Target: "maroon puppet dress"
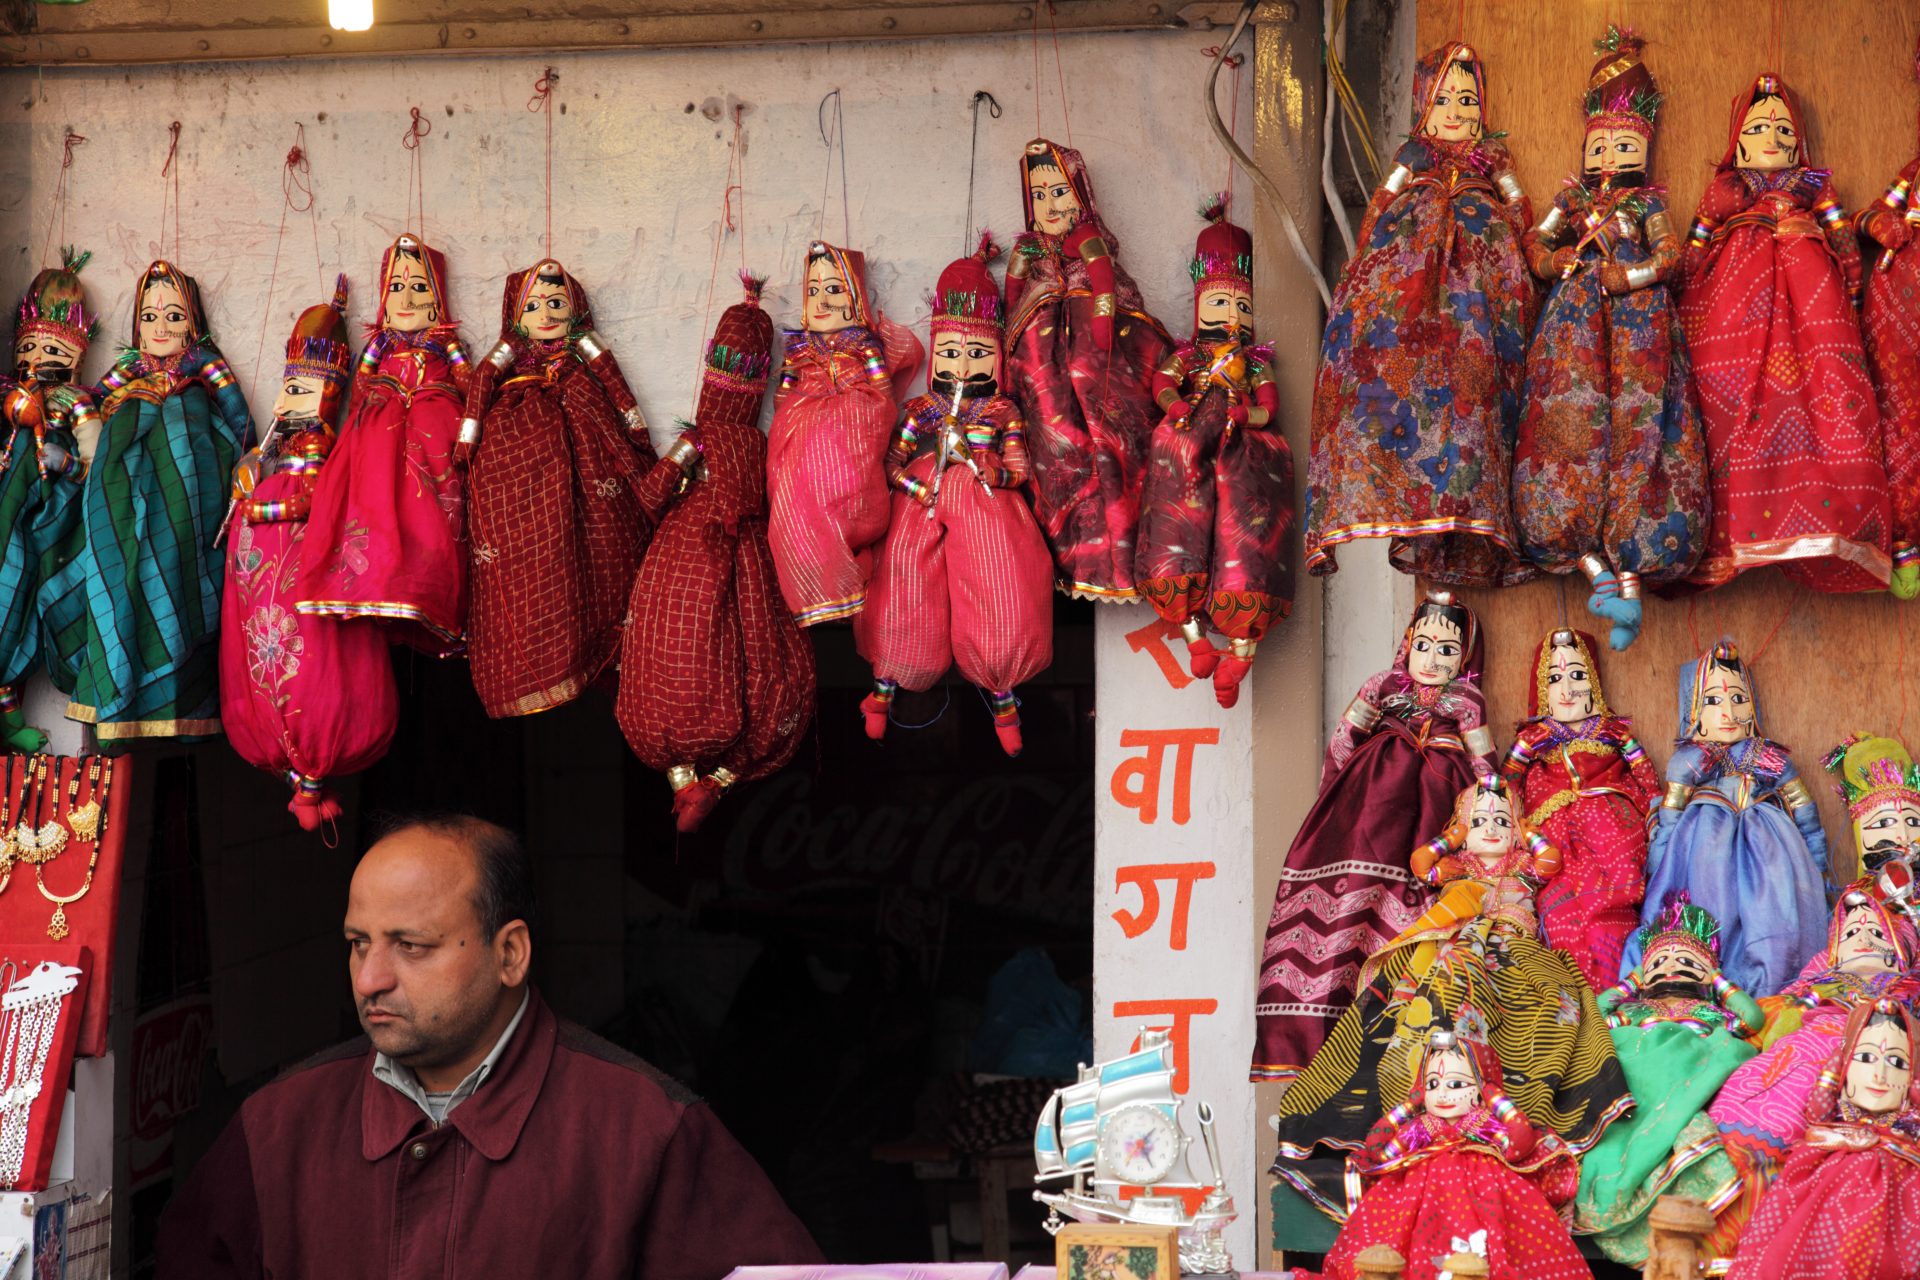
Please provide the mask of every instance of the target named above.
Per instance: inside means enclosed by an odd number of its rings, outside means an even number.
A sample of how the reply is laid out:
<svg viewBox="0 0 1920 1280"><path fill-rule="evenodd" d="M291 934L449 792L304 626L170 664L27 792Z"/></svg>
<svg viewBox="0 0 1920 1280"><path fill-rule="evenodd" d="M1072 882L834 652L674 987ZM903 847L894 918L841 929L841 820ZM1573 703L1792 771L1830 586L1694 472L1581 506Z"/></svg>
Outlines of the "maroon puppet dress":
<svg viewBox="0 0 1920 1280"><path fill-rule="evenodd" d="M816 689L813 649L781 599L767 542L766 438L756 425L769 370L772 325L759 303L762 279L746 276L746 300L725 311L708 348L694 423L642 479L639 500L656 527L631 590L616 710L621 730L640 761L669 775L679 831L694 830L733 782L764 777L790 761L813 717Z"/></svg>
<svg viewBox="0 0 1920 1280"><path fill-rule="evenodd" d="M1034 508L1054 555L1056 585L1065 592L1097 600L1129 600L1135 596L1135 537L1146 454L1157 415L1151 400L1151 378L1174 347L1163 327L1146 312L1138 289L1118 261L1118 244L1101 221L1087 168L1079 151L1040 139L1028 144L1020 162L1028 230L1016 239L1006 279L1009 387L1023 411L1034 469Z"/></svg>
<svg viewBox="0 0 1920 1280"><path fill-rule="evenodd" d="M488 716L499 718L547 710L573 700L618 658L627 601L650 528L635 491L655 456L635 399L612 354L594 330L585 291L556 261L511 274L505 287L501 340L471 374L458 451L467 466L467 510L472 596L467 622L468 651L475 687Z"/></svg>
<svg viewBox="0 0 1920 1280"><path fill-rule="evenodd" d="M1707 439L1712 512L1706 554L1688 581L1714 587L1751 568L1777 563L1800 583L1821 591L1859 591L1885 586L1889 576L1889 500L1879 418L1853 301L1862 270L1858 245L1827 171L1812 168L1797 102L1778 77L1768 74L1734 99L1728 150L1701 200L1685 255L1682 312ZM1750 114L1777 112L1776 135L1746 137L1741 131Z"/></svg>

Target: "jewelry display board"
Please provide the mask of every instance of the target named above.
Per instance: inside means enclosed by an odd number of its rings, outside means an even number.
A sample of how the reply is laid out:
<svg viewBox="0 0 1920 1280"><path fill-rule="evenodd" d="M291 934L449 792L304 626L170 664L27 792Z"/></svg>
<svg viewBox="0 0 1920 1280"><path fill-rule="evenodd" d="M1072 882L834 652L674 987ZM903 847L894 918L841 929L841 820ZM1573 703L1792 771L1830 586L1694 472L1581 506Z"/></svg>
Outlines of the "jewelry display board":
<svg viewBox="0 0 1920 1280"><path fill-rule="evenodd" d="M35 1191L47 1187L88 993L91 959L85 947L68 944L0 944L0 1191Z"/></svg>

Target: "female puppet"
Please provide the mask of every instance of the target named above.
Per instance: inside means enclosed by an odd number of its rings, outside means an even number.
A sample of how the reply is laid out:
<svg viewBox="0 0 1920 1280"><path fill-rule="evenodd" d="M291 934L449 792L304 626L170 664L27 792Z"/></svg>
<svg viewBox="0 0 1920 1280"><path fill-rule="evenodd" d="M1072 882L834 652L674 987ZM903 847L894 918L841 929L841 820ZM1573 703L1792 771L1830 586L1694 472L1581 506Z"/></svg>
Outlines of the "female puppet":
<svg viewBox="0 0 1920 1280"><path fill-rule="evenodd" d="M403 234L384 252L381 267L382 293L370 339L358 360L344 430L314 493L297 588L300 613L383 620L394 638L437 657L458 652L464 636L468 597L463 478L453 458L469 364L449 311L445 257L411 234Z"/></svg>
<svg viewBox="0 0 1920 1280"><path fill-rule="evenodd" d="M1442 833L1412 852L1412 871L1442 892L1421 918L1365 962L1351 1003L1310 1063L1281 1098L1278 1123L1279 1153L1272 1170L1322 1205L1333 1203L1315 1147L1355 1149L1375 1122L1411 1085L1420 1047L1436 1026L1475 1030L1499 1053L1513 1098L1531 1121L1563 1135L1577 1150L1585 1150L1632 1102L1593 994L1568 956L1541 944L1533 897L1559 870L1559 853L1526 823L1509 782L1497 778L1464 789Z"/></svg>
<svg viewBox="0 0 1920 1280"><path fill-rule="evenodd" d="M155 261L138 283L132 346L96 388L104 424L83 493L87 599L80 651L68 664L76 675L68 716L93 724L102 745L143 737L202 737L219 732L216 634L219 624L225 557L213 544L223 518L231 470L252 423L238 382L208 335L197 283L169 262Z"/></svg>
<svg viewBox="0 0 1920 1280"><path fill-rule="evenodd" d="M1085 162L1078 151L1038 138L1027 145L1020 162L1027 231L1017 238L1005 280L1010 389L1028 423L1035 511L1053 551L1057 587L1094 600L1125 600L1135 597L1135 540L1146 453L1155 421L1149 381L1174 347L1162 325L1146 312L1138 289L1119 261L1119 245L1101 219Z"/></svg>
<svg viewBox="0 0 1920 1280"><path fill-rule="evenodd" d="M1608 710L1594 660L1595 641L1583 631L1555 630L1538 647L1529 695L1529 719L1520 725L1501 770L1518 784L1529 822L1562 852L1562 870L1540 894L1541 923L1547 943L1570 954L1593 989L1605 990L1620 974L1620 957L1627 938L1638 925L1644 888L1648 817L1661 792L1657 774L1632 733L1631 721Z"/></svg>
<svg viewBox="0 0 1920 1280"><path fill-rule="evenodd" d="M387 640L378 630L326 616L301 616L294 598L314 491L334 446L334 430L346 393L352 357L346 321L347 280L341 275L330 303L307 308L294 323L272 426L235 471L220 652L222 714L229 741L247 762L284 778L294 789L288 808L304 830L316 830L342 813L326 779L366 769L384 757L398 723L398 697Z"/></svg>
<svg viewBox="0 0 1920 1280"><path fill-rule="evenodd" d="M1484 722L1484 700L1478 683L1484 646L1473 611L1439 591L1422 603L1408 623L1391 668L1370 678L1357 693L1329 742L1318 797L1293 840L1277 887L1261 959L1253 1078L1290 1079L1308 1062L1351 1001L1357 975L1366 959L1417 920L1431 896L1409 869L1409 850L1448 821L1458 795L1481 772L1491 772L1492 734Z"/></svg>
<svg viewBox="0 0 1920 1280"><path fill-rule="evenodd" d="M1209 224L1200 234L1190 269L1195 282L1194 339L1181 345L1154 374L1155 405L1165 414L1152 438L1142 499L1136 570L1139 590L1163 618L1182 628L1196 677L1211 676L1220 705L1233 706L1259 641L1292 608L1293 566L1284 543L1291 524L1292 459L1278 425L1270 349L1253 345L1252 240L1244 229L1226 221L1224 195L1202 210ZM1226 653L1216 650L1206 634L1209 621L1230 642Z"/></svg>
<svg viewBox="0 0 1920 1280"><path fill-rule="evenodd" d="M1707 551L1689 581L1712 587L1749 568L1777 563L1804 585L1823 591L1855 591L1885 586L1890 571L1888 490L1878 414L1853 303L1862 272L1858 244L1826 170L1814 169L1796 101L1778 77L1768 73L1734 99L1728 148L1700 203L1684 258L1685 291L1681 307L1711 459L1711 518Z"/></svg>
<svg viewBox="0 0 1920 1280"><path fill-rule="evenodd" d="M813 718L816 690L813 650L781 599L767 542L766 439L757 424L769 371L772 326L759 304L762 279L745 275L746 299L725 311L707 351L695 421L643 478L638 498L655 531L631 590L629 621L624 631L616 718L631 748L644 764L669 776L678 831L695 830L731 784L769 775L791 759Z"/></svg>
<svg viewBox="0 0 1920 1280"><path fill-rule="evenodd" d="M1807 1129L1745 1230L1727 1275L1733 1280L1904 1280L1920 1273L1920 1084L1913 1067L1916 1039L1913 1015L1903 1002L1885 1000L1861 1005L1854 1012L1806 1110Z"/></svg>
<svg viewBox="0 0 1920 1280"><path fill-rule="evenodd" d="M856 647L874 668L874 688L859 704L869 737L884 737L894 691L930 689L954 665L989 698L999 742L1010 757L1020 754L1022 741L1015 686L1045 670L1052 658L1051 559L1022 491L1030 476L1024 426L1016 404L1000 392L1002 300L987 265L999 250L985 234L976 252L943 270L932 304L929 392L908 401L886 463L894 490L892 522L876 556L866 609L853 620Z"/></svg>
<svg viewBox="0 0 1920 1280"><path fill-rule="evenodd" d="M1819 925L1830 897L1826 841L1813 800L1784 746L1762 737L1752 676L1729 639L1681 669L1677 718L1682 731L1667 767L1667 784L1650 847L1643 924L1651 924L1667 895L1685 891L1724 926L1721 967L1729 978L1747 990L1770 996L1789 981L1802 959L1820 946ZM1622 959L1622 973L1638 962L1638 946L1630 942Z"/></svg>
<svg viewBox="0 0 1920 1280"><path fill-rule="evenodd" d="M1574 1153L1553 1132L1535 1127L1506 1094L1500 1057L1489 1045L1442 1029L1427 1035L1407 1098L1374 1124L1352 1166L1368 1186L1324 1262L1323 1280L1354 1280L1358 1255L1370 1247L1386 1245L1406 1259L1408 1280L1434 1280L1457 1240L1478 1240L1490 1275L1525 1280L1586 1280L1591 1274L1556 1210L1572 1198L1579 1178ZM1295 1270L1295 1280L1315 1280L1314 1273Z"/></svg>
<svg viewBox="0 0 1920 1280"><path fill-rule="evenodd" d="M469 658L476 690L488 715L499 718L547 710L573 700L617 659L627 598L649 531L634 490L654 456L645 422L614 357L594 330L584 289L551 259L507 278L500 341L471 374L455 457L466 464L472 599L467 621Z"/></svg>
<svg viewBox="0 0 1920 1280"><path fill-rule="evenodd" d="M803 328L788 332L769 442L767 487L771 504L768 533L783 598L802 627L856 614L865 606L874 545L886 534L891 507L885 461L895 421L898 398L924 354L916 336L885 318L871 298L863 253L815 242L807 253Z"/></svg>
<svg viewBox="0 0 1920 1280"><path fill-rule="evenodd" d="M1579 567L1594 585L1588 608L1614 622L1609 644L1623 650L1640 630L1640 583L1668 584L1690 574L1704 549L1708 510L1706 458L1683 334L1667 285L1679 265L1683 241L1672 225L1663 190L1648 183L1648 157L1662 96L1640 57L1641 38L1610 27L1588 83L1582 177L1568 183L1523 241L1531 267L1551 289L1529 352L1513 478L1514 516L1525 556L1547 572L1566 575Z"/></svg>
<svg viewBox="0 0 1920 1280"><path fill-rule="evenodd" d="M1399 150L1393 170L1374 194L1333 300L1315 384L1307 509L1307 564L1313 574L1333 573L1337 545L1359 538L1390 538L1394 566L1441 582L1480 585L1519 582L1534 572L1519 556L1510 511L1511 439L1516 423L1535 292L1519 244L1533 217L1500 135L1486 132L1483 62L1473 49L1456 41L1427 54L1416 67L1414 135Z"/></svg>
<svg viewBox="0 0 1920 1280"><path fill-rule="evenodd" d="M1706 1108L1727 1078L1758 1051L1749 1039L1760 1031L1765 1016L1755 1000L1719 973L1720 923L1682 895L1668 901L1656 922L1642 932L1643 961L1618 985L1597 996L1636 1105L1633 1114L1616 1122L1581 1159L1575 1230L1594 1235L1606 1256L1631 1267L1645 1266L1649 1251L1649 1211L1663 1194L1688 1196L1722 1217L1713 1243L1719 1253L1737 1232L1737 1222L1721 1212L1739 1196L1740 1177Z"/></svg>

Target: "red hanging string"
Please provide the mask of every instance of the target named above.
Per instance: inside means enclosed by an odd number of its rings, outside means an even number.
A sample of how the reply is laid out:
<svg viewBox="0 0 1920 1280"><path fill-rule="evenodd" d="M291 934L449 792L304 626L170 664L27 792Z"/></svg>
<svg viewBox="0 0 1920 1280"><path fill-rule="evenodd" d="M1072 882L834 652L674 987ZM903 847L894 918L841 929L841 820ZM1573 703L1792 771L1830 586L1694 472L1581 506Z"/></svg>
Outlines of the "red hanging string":
<svg viewBox="0 0 1920 1280"><path fill-rule="evenodd" d="M327 296L318 245L316 203L310 175L310 163L305 150L304 125L297 122L295 139L283 163L282 185L283 199L269 279L254 366L255 376L254 400L260 400L260 382L264 377L264 349L273 314L272 305L289 211L308 213L313 221L316 268L321 297Z"/></svg>
<svg viewBox="0 0 1920 1280"><path fill-rule="evenodd" d="M1758 662L1765 653L1785 623L1792 614L1801 596L1805 592L1805 587L1796 587L1780 614L1774 625L1753 655L1751 661Z"/></svg>
<svg viewBox="0 0 1920 1280"><path fill-rule="evenodd" d="M1229 116L1229 136L1237 138L1237 123L1240 100L1241 70L1245 61L1245 55L1233 54L1221 59L1221 64L1232 71L1230 86L1231 102ZM1227 174L1224 186L1230 208L1237 169L1237 162L1230 151L1227 158ZM1210 61L1220 57L1221 49L1216 45L1201 50L1202 55Z"/></svg>
<svg viewBox="0 0 1920 1280"><path fill-rule="evenodd" d="M173 255L174 265L179 266L181 230L181 211L178 169L176 165L177 152L182 130L182 123L176 119L169 124L169 131L171 136L169 149L161 171L163 182L163 205L160 234L160 253L165 256L166 227L169 189L165 180L172 177L171 198L174 227L175 251Z"/></svg>
<svg viewBox="0 0 1920 1280"><path fill-rule="evenodd" d="M712 331L712 312L716 295L718 266L725 239L729 234L739 234L742 272L746 271L746 256L744 244L744 156L742 120L743 105L736 103L733 110L734 122L733 136L729 143L728 163L723 186L720 218L715 226L705 313L697 350L695 393L696 404L705 366L705 345ZM738 217L735 208L735 196L739 198Z"/></svg>
<svg viewBox="0 0 1920 1280"><path fill-rule="evenodd" d="M1057 10L1054 0L1046 0L1044 7L1048 17L1064 126L1068 145L1072 145L1071 123L1063 61L1055 17ZM1038 26L1041 6L1036 4L1032 11L1032 29L1033 78L1034 86L1037 136L1044 136L1046 131L1043 123L1041 107L1041 89L1040 42Z"/></svg>
<svg viewBox="0 0 1920 1280"><path fill-rule="evenodd" d="M552 218L553 196L552 174L553 164L553 138L552 93L558 81L557 73L550 65L534 83L533 94L527 105L529 112L544 113L546 138L545 193L546 256L550 261L553 256Z"/></svg>
<svg viewBox="0 0 1920 1280"><path fill-rule="evenodd" d="M64 248L66 241L66 225L68 172L73 164L75 147L86 142L86 138L74 132L69 125L66 131L63 144L63 156L54 194L54 213L50 216L47 241L43 246L41 261L43 267L54 265L49 256L56 224L59 231L59 238Z"/></svg>
<svg viewBox="0 0 1920 1280"><path fill-rule="evenodd" d="M1465 43L1464 38L1465 15L1466 9L1466 0L1458 0L1456 20L1456 43Z"/></svg>
<svg viewBox="0 0 1920 1280"><path fill-rule="evenodd" d="M1696 611L1697 597L1689 597L1687 604L1686 616L1693 653L1699 654L1705 651L1701 641L1696 621Z"/></svg>
<svg viewBox="0 0 1920 1280"><path fill-rule="evenodd" d="M431 133L432 123L422 113L418 105L410 108L410 124L400 143L411 155L409 171L408 208L403 211L403 220L417 210L416 233L425 240L424 205L424 178L421 145L422 140Z"/></svg>

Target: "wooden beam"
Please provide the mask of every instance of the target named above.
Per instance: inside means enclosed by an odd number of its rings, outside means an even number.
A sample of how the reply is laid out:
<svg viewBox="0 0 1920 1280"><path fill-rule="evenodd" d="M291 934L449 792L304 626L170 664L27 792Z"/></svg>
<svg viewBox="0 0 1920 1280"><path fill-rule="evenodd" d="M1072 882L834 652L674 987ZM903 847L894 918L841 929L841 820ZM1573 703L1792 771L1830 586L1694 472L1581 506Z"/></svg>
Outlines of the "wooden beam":
<svg viewBox="0 0 1920 1280"><path fill-rule="evenodd" d="M189 5L157 0L118 0L108 3L32 7L32 30L0 34L0 62L16 65L106 65L451 53L460 54L900 39L1027 32L1034 26L1035 3L925 0L722 0L649 6L641 13L581 0L512 5L493 0L376 0L376 23L368 33L333 32L325 25L325 0L283 0L269 7L258 0L197 0ZM1231 25L1241 6L1231 0L1059 0L1051 21L1062 31L1211 29ZM1262 6L1267 22L1291 8L1269 2Z"/></svg>

